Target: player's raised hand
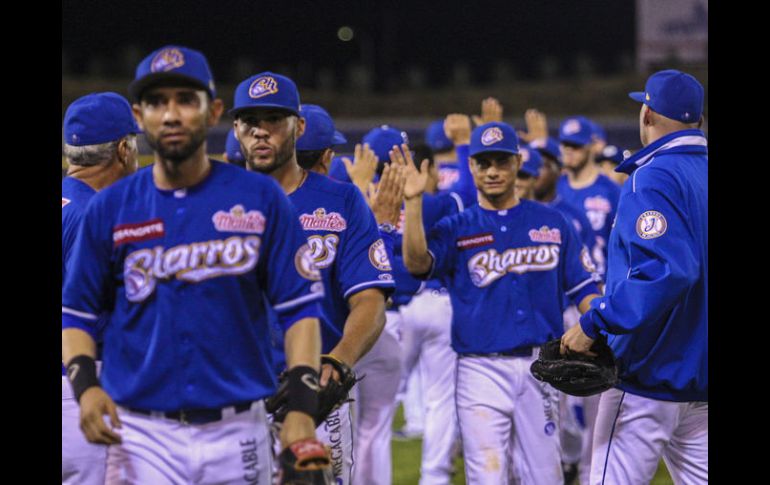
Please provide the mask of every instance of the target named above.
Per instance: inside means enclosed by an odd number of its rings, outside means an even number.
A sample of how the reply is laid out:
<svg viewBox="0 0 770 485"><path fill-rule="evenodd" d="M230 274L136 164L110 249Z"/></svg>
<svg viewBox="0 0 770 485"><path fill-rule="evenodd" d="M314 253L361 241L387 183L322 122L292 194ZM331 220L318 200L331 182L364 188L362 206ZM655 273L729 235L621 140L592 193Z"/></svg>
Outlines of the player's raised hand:
<svg viewBox="0 0 770 485"><path fill-rule="evenodd" d="M342 160L345 165L347 173L353 183L365 194L369 183L373 180L377 167L378 159L374 151L370 148L368 144L356 144L354 151L354 161L347 157L343 157Z"/></svg>
<svg viewBox="0 0 770 485"><path fill-rule="evenodd" d="M109 445L121 443L122 439L118 434L107 426L104 420L104 415L109 415L111 428L121 428L121 424L117 413L117 407L113 401L101 387L94 386L87 389L82 395L80 399L80 427L88 441L92 443Z"/></svg>
<svg viewBox="0 0 770 485"><path fill-rule="evenodd" d="M523 141L528 143L538 139L545 139L548 135L546 115L536 109L532 108L525 111L525 121L527 129L526 132L519 130L518 131L519 138Z"/></svg>
<svg viewBox="0 0 770 485"><path fill-rule="evenodd" d="M487 97L482 101L481 110L481 116L473 115L473 123L477 126L491 122L503 122L503 108L501 103L494 97Z"/></svg>
<svg viewBox="0 0 770 485"><path fill-rule="evenodd" d="M378 224L388 223L394 226L398 224L404 196L404 187L406 183L406 176L404 168L399 164L390 163L385 166L379 182L376 187L372 186L371 207Z"/></svg>
<svg viewBox="0 0 770 485"><path fill-rule="evenodd" d="M469 144L472 129L471 124L470 117L464 114L454 113L447 116L444 123L444 130L447 137L452 141L455 146Z"/></svg>
<svg viewBox="0 0 770 485"><path fill-rule="evenodd" d="M407 144L403 144L399 147L394 145L389 154L392 163L400 166L404 173L406 180L403 191L403 195L405 199L410 199L418 196L425 192L427 184L429 159L422 160L419 171L417 170Z"/></svg>

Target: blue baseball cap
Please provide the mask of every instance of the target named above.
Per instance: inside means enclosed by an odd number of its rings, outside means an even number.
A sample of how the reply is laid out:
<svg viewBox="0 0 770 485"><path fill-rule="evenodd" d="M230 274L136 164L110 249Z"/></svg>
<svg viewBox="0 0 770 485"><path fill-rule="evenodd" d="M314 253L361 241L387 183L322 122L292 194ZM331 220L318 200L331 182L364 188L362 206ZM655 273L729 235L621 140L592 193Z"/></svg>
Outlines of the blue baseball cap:
<svg viewBox="0 0 770 485"><path fill-rule="evenodd" d="M142 92L148 87L162 81L177 81L184 84L191 84L206 90L213 99L217 96L213 76L206 57L199 51L181 46L169 45L155 51L143 59L136 69L135 78L128 88L130 96L136 101L140 99Z"/></svg>
<svg viewBox="0 0 770 485"><path fill-rule="evenodd" d="M428 127L425 133L425 143L435 152L441 152L450 150L454 147L453 143L446 135L444 129L444 120L443 119L432 122Z"/></svg>
<svg viewBox="0 0 770 485"><path fill-rule="evenodd" d="M607 137L606 132L602 126L598 123L592 120L589 120L593 128L593 134L595 138L602 141L606 143L607 141Z"/></svg>
<svg viewBox="0 0 770 485"><path fill-rule="evenodd" d="M519 154L518 136L512 126L502 122L490 122L477 127L472 131L470 141L469 154L472 158L479 154L489 152L503 152L513 154Z"/></svg>
<svg viewBox="0 0 770 485"><path fill-rule="evenodd" d="M539 176L541 166L542 168L543 162L542 157L537 150L524 147L520 147L520 152L522 156L522 164L519 171L527 174L535 178Z"/></svg>
<svg viewBox="0 0 770 485"><path fill-rule="evenodd" d="M624 160L623 151L618 147L614 145L607 145L596 157L596 161L599 162L606 160L608 160L616 164L620 164Z"/></svg>
<svg viewBox="0 0 770 485"><path fill-rule="evenodd" d="M233 108L227 112L235 118L242 111L250 109L279 109L288 111L294 115L300 116L300 99L296 84L288 77L267 71L250 77L239 84L235 91Z"/></svg>
<svg viewBox="0 0 770 485"><path fill-rule="evenodd" d="M101 93L93 93L79 98L69 105L65 113L64 122L64 133L65 143L72 146L83 146L101 144L117 140L129 134L141 133L133 115L131 107L125 97L113 92L105 92Z"/></svg>
<svg viewBox="0 0 770 485"><path fill-rule="evenodd" d="M305 151L324 150L333 146L347 143L347 141L341 133L335 129L334 123L331 117L327 111L318 105L306 104L302 104L300 108L300 114L306 121L305 133L296 141L296 150L301 151Z"/></svg>
<svg viewBox="0 0 770 485"><path fill-rule="evenodd" d="M225 151L227 156L228 162L245 162L245 158L242 152L240 143L235 136L234 129L230 129L227 134L225 146Z"/></svg>
<svg viewBox="0 0 770 485"><path fill-rule="evenodd" d="M594 129L594 124L589 120L582 116L575 116L565 119L560 126L559 133L559 141L562 143L567 143L582 146L589 144L593 141Z"/></svg>
<svg viewBox="0 0 770 485"><path fill-rule="evenodd" d="M382 125L371 130L362 138L362 143L368 143L370 148L375 152L381 164L390 162L389 152L395 144L399 146L404 143L408 144L409 140L406 132L399 130L388 125Z"/></svg>
<svg viewBox="0 0 770 485"><path fill-rule="evenodd" d="M634 100L646 104L654 111L668 118L685 123L693 123L698 121L702 115L704 95L704 89L697 79L690 75L677 70L670 69L657 72L650 76L647 81L644 92L635 92L629 93L629 97Z"/></svg>
<svg viewBox="0 0 770 485"><path fill-rule="evenodd" d="M550 137L545 138L536 139L529 143L529 147L535 149L542 155L544 155L554 159L561 165L562 164L560 147L558 142L554 139Z"/></svg>

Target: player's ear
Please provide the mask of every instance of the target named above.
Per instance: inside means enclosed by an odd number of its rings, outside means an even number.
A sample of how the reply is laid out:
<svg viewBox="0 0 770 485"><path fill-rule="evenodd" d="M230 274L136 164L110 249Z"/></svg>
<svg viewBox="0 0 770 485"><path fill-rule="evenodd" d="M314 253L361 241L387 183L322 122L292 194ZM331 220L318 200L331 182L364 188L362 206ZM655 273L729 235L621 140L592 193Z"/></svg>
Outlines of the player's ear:
<svg viewBox="0 0 770 485"><path fill-rule="evenodd" d="M224 111L224 102L220 97L215 99L211 100L209 107L208 126L212 127L217 125Z"/></svg>
<svg viewBox="0 0 770 485"><path fill-rule="evenodd" d="M304 134L306 126L306 122L305 118L301 117L297 117L297 120L295 124L295 141L299 138Z"/></svg>
<svg viewBox="0 0 770 485"><path fill-rule="evenodd" d="M144 131L143 119L141 105L136 103L132 105L132 112L135 119L140 129Z"/></svg>

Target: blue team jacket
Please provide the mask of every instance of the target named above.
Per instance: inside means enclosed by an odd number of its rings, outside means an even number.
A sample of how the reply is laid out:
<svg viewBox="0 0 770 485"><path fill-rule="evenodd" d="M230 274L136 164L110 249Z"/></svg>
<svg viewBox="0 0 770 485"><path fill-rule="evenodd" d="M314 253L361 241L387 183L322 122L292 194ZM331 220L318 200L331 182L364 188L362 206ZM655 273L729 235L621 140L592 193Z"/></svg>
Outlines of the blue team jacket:
<svg viewBox="0 0 770 485"><path fill-rule="evenodd" d="M684 130L666 135L624 161L616 170L632 174L622 188L617 216L610 236L606 295L592 301L590 310L582 316L580 324L586 334L594 339L600 330L609 334L609 342L620 362L621 390L655 399L680 402L708 401L708 157L706 138L700 130Z"/></svg>

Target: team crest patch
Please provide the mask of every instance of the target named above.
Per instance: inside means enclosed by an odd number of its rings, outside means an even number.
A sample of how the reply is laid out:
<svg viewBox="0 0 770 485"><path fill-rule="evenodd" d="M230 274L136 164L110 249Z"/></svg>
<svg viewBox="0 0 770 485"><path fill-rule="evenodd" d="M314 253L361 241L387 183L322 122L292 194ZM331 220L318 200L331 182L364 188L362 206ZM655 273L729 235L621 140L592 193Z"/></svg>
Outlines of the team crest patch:
<svg viewBox="0 0 770 485"><path fill-rule="evenodd" d="M62 208L63 208L71 202L71 200L66 198L62 197Z"/></svg>
<svg viewBox="0 0 770 485"><path fill-rule="evenodd" d="M304 214L300 215L300 222L304 230L323 230L337 232L345 231L347 225L346 221L342 215L336 212L327 213L324 207L316 209L312 214Z"/></svg>
<svg viewBox="0 0 770 485"><path fill-rule="evenodd" d="M254 80L249 89L248 93L251 98L256 99L272 94L278 93L278 85L275 79L270 76L262 76Z"/></svg>
<svg viewBox="0 0 770 485"><path fill-rule="evenodd" d="M370 246L369 253L369 258L372 265L380 271L391 271L392 269L387 253L383 239L379 239Z"/></svg>
<svg viewBox="0 0 770 485"><path fill-rule="evenodd" d="M266 219L260 211L253 210L246 212L243 206L239 204L231 208L228 212L218 211L213 215L212 220L217 230L221 232L232 232L261 234L264 232Z"/></svg>
<svg viewBox="0 0 770 485"><path fill-rule="evenodd" d="M492 233L484 233L463 237L457 239L456 243L457 249L464 250L487 245L494 243L494 237Z"/></svg>
<svg viewBox="0 0 770 485"><path fill-rule="evenodd" d="M500 141L503 140L503 134L499 127L490 127L483 132L481 138L481 142L484 146L488 146Z"/></svg>
<svg viewBox="0 0 770 485"><path fill-rule="evenodd" d="M164 225L162 219L158 219L137 223L116 225L113 229L113 241L115 248L125 243L136 242L164 237L165 233Z"/></svg>
<svg viewBox="0 0 770 485"><path fill-rule="evenodd" d="M637 234L643 239L653 239L661 236L667 231L667 222L664 216L659 211L648 211L641 214L638 219L636 225Z"/></svg>
<svg viewBox="0 0 770 485"><path fill-rule="evenodd" d="M561 244L562 241L560 231L559 229L550 229L546 226L543 226L539 229L531 229L528 233L530 239L534 242L554 243Z"/></svg>
<svg viewBox="0 0 770 485"><path fill-rule="evenodd" d="M151 63L151 72L164 72L179 68L185 64L184 54L178 48L168 48L170 49L165 49L158 53L153 59Z"/></svg>
<svg viewBox="0 0 770 485"><path fill-rule="evenodd" d="M564 125L562 131L563 135L573 135L580 132L580 125L579 121L574 119L569 119Z"/></svg>
<svg viewBox="0 0 770 485"><path fill-rule="evenodd" d="M307 244L303 244L297 251L294 259L297 272L304 278L308 280L315 281L321 280L321 274L314 262L311 247Z"/></svg>

